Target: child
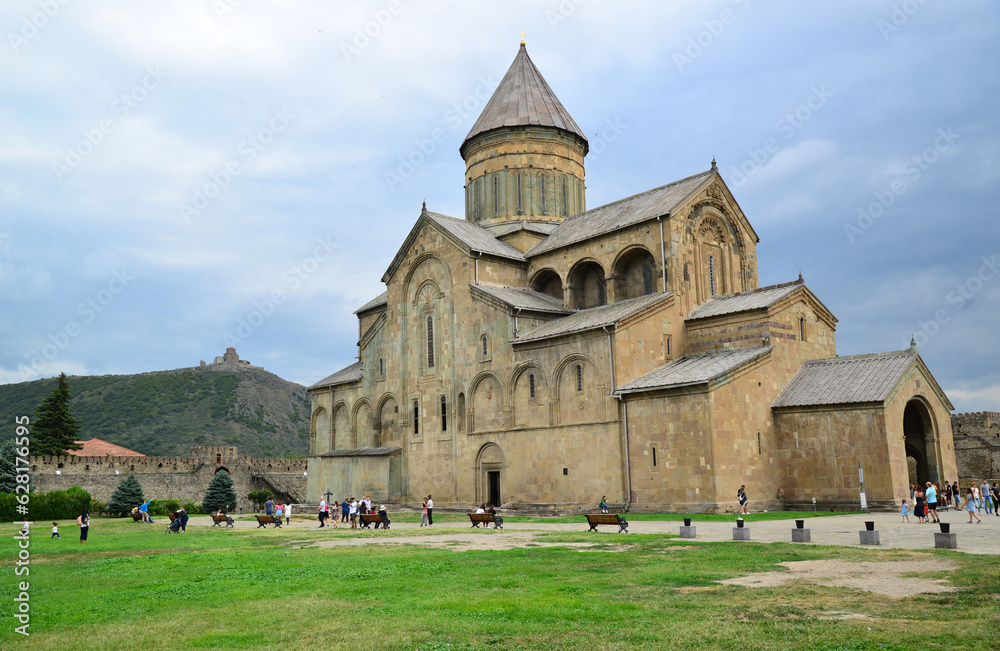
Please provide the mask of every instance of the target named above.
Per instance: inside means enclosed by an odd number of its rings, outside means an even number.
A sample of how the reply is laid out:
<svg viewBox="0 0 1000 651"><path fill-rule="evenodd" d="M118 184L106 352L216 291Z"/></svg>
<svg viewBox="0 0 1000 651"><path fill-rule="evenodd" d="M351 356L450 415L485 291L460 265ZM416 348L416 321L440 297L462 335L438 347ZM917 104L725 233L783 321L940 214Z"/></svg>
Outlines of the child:
<svg viewBox="0 0 1000 651"><path fill-rule="evenodd" d="M24 537L29 535L29 523L26 519L20 531L20 536Z"/></svg>
<svg viewBox="0 0 1000 651"><path fill-rule="evenodd" d="M900 510L901 517L901 521L909 522L907 501L904 497L902 500L901 512Z"/></svg>
<svg viewBox="0 0 1000 651"><path fill-rule="evenodd" d="M58 526L57 522L53 522L52 533L50 540L53 538L60 538L61 540L61 537L58 530Z"/></svg>

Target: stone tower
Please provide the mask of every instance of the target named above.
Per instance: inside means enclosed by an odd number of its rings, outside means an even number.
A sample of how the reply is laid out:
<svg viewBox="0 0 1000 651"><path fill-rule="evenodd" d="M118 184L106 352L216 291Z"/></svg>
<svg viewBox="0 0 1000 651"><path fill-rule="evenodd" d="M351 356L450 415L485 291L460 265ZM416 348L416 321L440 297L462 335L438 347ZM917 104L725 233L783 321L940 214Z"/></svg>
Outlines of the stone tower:
<svg viewBox="0 0 1000 651"><path fill-rule="evenodd" d="M467 166L465 182L466 200L466 219L489 229L499 238L523 252L544 237L564 219L585 210L584 158L590 149L586 137L555 95L528 55L523 41L517 55L492 97L460 147L460 152Z"/></svg>

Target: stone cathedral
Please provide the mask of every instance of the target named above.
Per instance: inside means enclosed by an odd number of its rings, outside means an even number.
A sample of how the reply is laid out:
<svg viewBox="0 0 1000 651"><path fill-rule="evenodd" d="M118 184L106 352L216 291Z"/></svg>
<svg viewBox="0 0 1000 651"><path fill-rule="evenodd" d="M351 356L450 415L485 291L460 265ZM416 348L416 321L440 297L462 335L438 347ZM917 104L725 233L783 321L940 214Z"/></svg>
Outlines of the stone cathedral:
<svg viewBox="0 0 1000 651"><path fill-rule="evenodd" d="M899 502L914 481L958 479L949 413L953 408L912 344L908 350L846 357L835 355L836 318L799 278L778 285L758 287L757 234L712 162L708 170L596 208L586 208L585 163L589 141L537 69L522 44L511 66L459 149L466 164L464 219L422 210L382 278L386 291L358 309L358 361L309 387L312 400L307 500L367 495L378 501L415 504L431 493L437 507L468 507L486 502L507 508L560 509L593 508L601 497L631 510L732 511L739 486L746 485L754 510L819 503L826 508L859 503L859 465L869 506L886 508Z"/></svg>

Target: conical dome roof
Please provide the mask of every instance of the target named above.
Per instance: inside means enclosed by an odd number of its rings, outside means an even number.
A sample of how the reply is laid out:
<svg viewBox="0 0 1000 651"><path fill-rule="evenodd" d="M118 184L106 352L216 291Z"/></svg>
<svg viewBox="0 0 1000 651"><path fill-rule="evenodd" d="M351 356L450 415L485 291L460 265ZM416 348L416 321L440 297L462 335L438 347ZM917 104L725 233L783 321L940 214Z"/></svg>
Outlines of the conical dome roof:
<svg viewBox="0 0 1000 651"><path fill-rule="evenodd" d="M523 42L512 64L476 122L466 137L460 150L475 136L494 129L518 126L545 126L564 130L580 138L584 142L585 152L589 147L585 135L558 99L528 55Z"/></svg>

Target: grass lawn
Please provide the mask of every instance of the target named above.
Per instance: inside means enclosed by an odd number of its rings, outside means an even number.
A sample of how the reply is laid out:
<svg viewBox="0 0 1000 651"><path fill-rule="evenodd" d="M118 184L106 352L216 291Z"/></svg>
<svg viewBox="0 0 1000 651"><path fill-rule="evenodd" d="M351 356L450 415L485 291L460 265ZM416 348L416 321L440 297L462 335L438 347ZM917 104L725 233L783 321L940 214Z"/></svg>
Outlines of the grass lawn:
<svg viewBox="0 0 1000 651"><path fill-rule="evenodd" d="M30 581L31 638L15 634L13 617L0 629L0 646L38 649L323 648L452 650L475 649L899 649L1000 649L1000 556L749 543L687 543L672 536L581 532L538 534L538 541L607 543L606 550L582 551L560 547L521 548L504 551L455 551L406 545L373 545L318 548L301 546L319 540L415 536L425 531L228 530L191 526L185 535L165 535L159 524L141 527L125 521L94 518L88 543L80 545L76 527L65 523L62 541L49 541L42 526L31 540L30 577L14 577L16 524L0 524L6 542L0 551L6 593L13 600L16 580ZM725 587L713 581L774 569L782 561L824 559L893 560L942 557L959 567L947 576L960 591L895 599L873 593L801 583L774 588ZM433 534L468 534L467 527L444 524ZM491 530L478 536L505 536Z"/></svg>

